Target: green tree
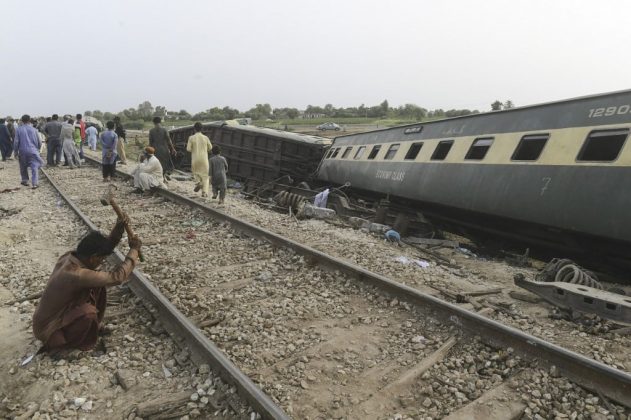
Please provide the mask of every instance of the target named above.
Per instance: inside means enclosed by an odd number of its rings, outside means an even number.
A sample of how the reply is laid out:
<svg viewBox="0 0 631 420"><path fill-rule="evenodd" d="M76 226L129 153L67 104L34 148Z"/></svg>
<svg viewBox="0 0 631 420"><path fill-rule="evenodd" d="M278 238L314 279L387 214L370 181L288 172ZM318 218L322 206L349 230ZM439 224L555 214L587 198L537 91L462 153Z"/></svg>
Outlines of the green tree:
<svg viewBox="0 0 631 420"><path fill-rule="evenodd" d="M144 101L143 103L139 104L137 108L139 117L146 121L148 121L152 119L154 111L153 107L149 101Z"/></svg>
<svg viewBox="0 0 631 420"><path fill-rule="evenodd" d="M154 112L153 111L153 116L164 117L167 115L167 111L165 106L156 106Z"/></svg>
<svg viewBox="0 0 631 420"><path fill-rule="evenodd" d="M298 117L300 113L298 109L294 108L288 108L286 112L288 118L292 119L292 120Z"/></svg>
<svg viewBox="0 0 631 420"><path fill-rule="evenodd" d="M491 110L493 111L497 111L502 110L503 104L501 101L497 100L491 104Z"/></svg>
<svg viewBox="0 0 631 420"><path fill-rule="evenodd" d="M377 116L383 117L387 116L389 111L390 110L388 101L386 100L384 100L379 106L380 110L379 111L379 115Z"/></svg>
<svg viewBox="0 0 631 420"><path fill-rule="evenodd" d="M238 117L239 113L238 109L232 108L228 106L225 106L222 110L224 118L224 119L229 120L230 120L234 119Z"/></svg>
<svg viewBox="0 0 631 420"><path fill-rule="evenodd" d="M510 109L515 107L514 103L509 99L508 101L507 99L503 105L503 108L506 109Z"/></svg>

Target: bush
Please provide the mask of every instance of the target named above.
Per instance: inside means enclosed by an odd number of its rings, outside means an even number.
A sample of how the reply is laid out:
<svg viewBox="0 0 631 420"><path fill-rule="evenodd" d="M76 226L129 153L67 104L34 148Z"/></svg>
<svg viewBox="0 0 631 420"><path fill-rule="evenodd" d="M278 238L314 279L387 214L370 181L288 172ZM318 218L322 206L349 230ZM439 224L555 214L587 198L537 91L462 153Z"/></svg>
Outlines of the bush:
<svg viewBox="0 0 631 420"><path fill-rule="evenodd" d="M125 128L128 129L132 129L141 130L144 128L144 124L145 124L143 120L132 120L124 123Z"/></svg>

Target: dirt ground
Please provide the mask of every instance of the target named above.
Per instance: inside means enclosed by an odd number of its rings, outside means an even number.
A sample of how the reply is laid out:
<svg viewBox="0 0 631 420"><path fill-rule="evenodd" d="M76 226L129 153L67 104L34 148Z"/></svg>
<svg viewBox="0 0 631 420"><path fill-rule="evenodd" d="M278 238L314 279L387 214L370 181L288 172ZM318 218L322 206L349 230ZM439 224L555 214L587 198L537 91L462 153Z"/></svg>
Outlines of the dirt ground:
<svg viewBox="0 0 631 420"><path fill-rule="evenodd" d="M42 290L59 256L73 248L86 229L69 208L61 202L50 185L43 181L38 189L20 186L17 161L0 162L0 331L0 417L14 419L108 419L135 418L137 405L169 395L183 393L185 401L178 417L229 418L234 417L219 404L213 405L213 394L220 395L226 388L205 368L198 368L153 319L136 298L123 287L109 289L105 323L112 333L104 338L103 347L91 352L73 352L62 360L39 354L29 363L22 364L26 358L35 354L41 345L32 335L31 322L37 299L14 302ZM188 397L197 391L197 402L188 401Z"/></svg>

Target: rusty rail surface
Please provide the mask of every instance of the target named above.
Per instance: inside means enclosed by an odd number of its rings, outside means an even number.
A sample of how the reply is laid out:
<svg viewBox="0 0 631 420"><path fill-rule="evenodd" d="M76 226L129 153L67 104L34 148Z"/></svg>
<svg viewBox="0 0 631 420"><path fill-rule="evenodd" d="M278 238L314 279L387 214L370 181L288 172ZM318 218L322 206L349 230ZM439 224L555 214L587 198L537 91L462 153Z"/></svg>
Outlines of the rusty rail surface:
<svg viewBox="0 0 631 420"><path fill-rule="evenodd" d="M218 347L209 339L156 288L138 269L134 269L128 284L133 293L137 295L153 314L157 313L159 319L171 336L183 339L191 353L192 360L198 365L206 363L226 382L235 386L240 396L251 405L253 409L265 419L286 420L291 419L285 412L246 375L224 355ZM71 208L91 230L98 230L97 226L69 199L43 168L42 171L50 183ZM116 250L113 257L119 262L124 261L124 256L120 251Z"/></svg>
<svg viewBox="0 0 631 420"><path fill-rule="evenodd" d="M158 194L171 201L202 210L217 220L230 223L233 228L255 238L267 241L279 247L288 248L328 269L341 271L359 280L377 287L392 295L406 300L422 308L431 309L436 317L447 323L454 324L466 334L478 336L487 344L496 348L504 348L511 347L522 356L531 360L535 359L547 366L555 366L563 376L584 387L595 392L600 392L605 396L631 409L631 374L609 366L524 332L449 303L356 265L332 256L250 223L224 213L206 205L165 189L157 189ZM128 173L117 170L118 175L128 178L132 178ZM101 165L99 161L86 157L91 163Z"/></svg>

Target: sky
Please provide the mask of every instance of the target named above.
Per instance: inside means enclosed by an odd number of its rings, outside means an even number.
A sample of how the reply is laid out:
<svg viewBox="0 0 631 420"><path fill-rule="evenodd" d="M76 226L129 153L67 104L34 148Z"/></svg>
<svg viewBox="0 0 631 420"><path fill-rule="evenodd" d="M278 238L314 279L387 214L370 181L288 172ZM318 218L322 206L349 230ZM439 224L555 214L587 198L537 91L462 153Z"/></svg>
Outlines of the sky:
<svg viewBox="0 0 631 420"><path fill-rule="evenodd" d="M517 106L526 105L630 88L631 2L619 0L502 0L467 1L463 0L334 0L242 0L235 2L209 0L102 0L2 0L0 32L0 115L43 115L73 113L91 110L118 112L147 100L170 110L184 109L194 113L216 106L229 106L244 111L259 103L303 109L308 105L373 106L387 99L391 106L413 103L428 109L477 109L485 112L496 99L513 101Z"/></svg>

